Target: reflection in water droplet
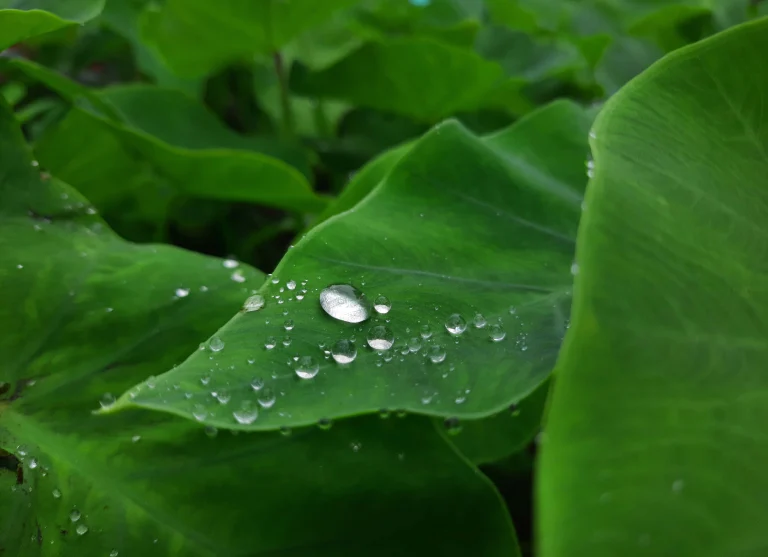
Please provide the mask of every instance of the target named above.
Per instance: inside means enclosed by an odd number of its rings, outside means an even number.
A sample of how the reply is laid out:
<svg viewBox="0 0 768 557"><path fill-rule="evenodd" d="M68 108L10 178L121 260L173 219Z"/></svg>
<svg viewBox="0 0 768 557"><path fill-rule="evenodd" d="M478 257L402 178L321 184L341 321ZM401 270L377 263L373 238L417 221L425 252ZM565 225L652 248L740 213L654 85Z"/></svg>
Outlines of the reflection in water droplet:
<svg viewBox="0 0 768 557"><path fill-rule="evenodd" d="M323 418L318 421L318 427L322 430L329 430L332 426L332 421L327 418Z"/></svg>
<svg viewBox="0 0 768 557"><path fill-rule="evenodd" d="M492 341L498 342L504 339L506 335L506 332L500 324L494 324L489 327L489 336Z"/></svg>
<svg viewBox="0 0 768 557"><path fill-rule="evenodd" d="M273 390L269 387L264 387L260 392L257 400L259 404L262 408L267 409L271 408L275 404L276 400L276 396Z"/></svg>
<svg viewBox="0 0 768 557"><path fill-rule="evenodd" d="M83 535L87 533L88 531L88 527L84 524L79 524L76 529L76 533L79 535Z"/></svg>
<svg viewBox="0 0 768 557"><path fill-rule="evenodd" d="M446 351L442 346L438 345L433 345L428 349L427 354L428 358L434 363L440 363L444 361L446 357Z"/></svg>
<svg viewBox="0 0 768 557"><path fill-rule="evenodd" d="M459 419L455 417L449 417L444 420L444 426L447 432L451 435L455 435L461 432L461 423Z"/></svg>
<svg viewBox="0 0 768 557"><path fill-rule="evenodd" d="M379 325L373 327L368 331L367 340L368 345L375 350L387 350L391 348L394 342L394 335L391 330L385 326Z"/></svg>
<svg viewBox="0 0 768 557"><path fill-rule="evenodd" d="M193 408L192 414L194 418L198 421L203 421L207 417L208 413L207 409L201 404L196 404Z"/></svg>
<svg viewBox="0 0 768 557"><path fill-rule="evenodd" d="M284 327L286 331L291 331L294 327L294 321L291 319L286 319L284 323Z"/></svg>
<svg viewBox="0 0 768 557"><path fill-rule="evenodd" d="M80 511L79 510L75 508L69 513L69 517L72 523L73 522L77 522L81 517L82 516Z"/></svg>
<svg viewBox="0 0 768 557"><path fill-rule="evenodd" d="M208 347L211 351L215 352L219 352L224 348L225 344L218 336L214 336L209 339L208 343Z"/></svg>
<svg viewBox="0 0 768 557"><path fill-rule="evenodd" d="M244 425L252 424L258 418L258 408L254 406L250 401L243 401L241 404L239 409L233 412L233 416L238 423Z"/></svg>
<svg viewBox="0 0 768 557"><path fill-rule="evenodd" d="M335 361L340 364L348 364L355 360L357 353L357 349L354 343L345 339L341 339L334 344L331 349L331 353Z"/></svg>
<svg viewBox="0 0 768 557"><path fill-rule="evenodd" d="M105 409L109 408L114 405L116 400L114 396L110 393L105 393L100 400L100 406Z"/></svg>
<svg viewBox="0 0 768 557"><path fill-rule="evenodd" d="M246 312L258 311L264 307L266 302L264 297L260 294L254 294L245 300L243 307L243 310Z"/></svg>
<svg viewBox="0 0 768 557"><path fill-rule="evenodd" d="M296 375L302 379L312 379L319 373L319 363L313 356L303 356L297 360L294 368Z"/></svg>
<svg viewBox="0 0 768 557"><path fill-rule="evenodd" d="M466 329L467 324L464 318L459 314L452 314L445 323L445 327L448 332L453 335L457 336L462 334Z"/></svg>
<svg viewBox="0 0 768 557"><path fill-rule="evenodd" d="M385 314L389 312L391 308L391 303L388 298L382 295L377 297L374 302L374 308L378 314Z"/></svg>
<svg viewBox="0 0 768 557"><path fill-rule="evenodd" d="M482 328L486 326L487 322L486 318L480 313L475 314L475 315L473 319L473 323L474 327L478 328Z"/></svg>
<svg viewBox="0 0 768 557"><path fill-rule="evenodd" d="M363 293L349 284L337 284L326 287L320 294L320 302L321 306L326 313L335 319L351 323L358 323L364 321L369 318L370 314L369 305Z"/></svg>

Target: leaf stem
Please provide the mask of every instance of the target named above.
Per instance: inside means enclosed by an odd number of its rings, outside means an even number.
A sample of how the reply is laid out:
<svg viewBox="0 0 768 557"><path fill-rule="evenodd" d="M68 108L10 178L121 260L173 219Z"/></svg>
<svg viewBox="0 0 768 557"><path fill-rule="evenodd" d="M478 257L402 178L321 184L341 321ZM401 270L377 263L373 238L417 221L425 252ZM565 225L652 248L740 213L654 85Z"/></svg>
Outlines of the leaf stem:
<svg viewBox="0 0 768 557"><path fill-rule="evenodd" d="M292 110L288 81L282 56L280 52L274 52L273 59L275 72L278 82L280 95L281 107L282 130L284 135L289 138L294 137L294 118Z"/></svg>

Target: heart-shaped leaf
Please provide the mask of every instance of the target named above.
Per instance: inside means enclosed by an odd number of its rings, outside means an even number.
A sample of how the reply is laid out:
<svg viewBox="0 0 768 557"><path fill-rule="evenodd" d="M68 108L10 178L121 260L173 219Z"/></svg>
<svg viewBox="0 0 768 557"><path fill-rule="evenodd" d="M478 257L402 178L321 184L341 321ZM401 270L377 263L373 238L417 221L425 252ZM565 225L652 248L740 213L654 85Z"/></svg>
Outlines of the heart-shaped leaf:
<svg viewBox="0 0 768 557"><path fill-rule="evenodd" d="M414 145L393 168L379 187L354 209L331 218L308 233L288 254L254 300L182 365L154 381L154 390L144 384L123 395L112 410L138 405L191 417L197 408L206 408L205 422L216 426L252 430L313 423L321 419L378 411L383 408L470 418L485 417L523 398L549 375L567 325L575 231L579 220L590 117L581 107L560 101L526 118L507 130L485 138L475 137L453 121L437 127ZM321 309L320 299L327 286L345 284L367 294L371 315L364 324L338 321ZM269 407L254 423L242 424L216 402L223 389L235 405L260 401Z"/></svg>
<svg viewBox="0 0 768 557"><path fill-rule="evenodd" d="M761 555L768 551L765 462L768 450L764 429L768 418L766 261L763 250L768 244L768 112L768 68L763 57L768 48L768 19L738 27L670 55L623 88L605 105L593 129L594 177L589 187L577 252L580 271L576 279L573 322L561 354L539 470L540 547L542 557L574 556Z"/></svg>

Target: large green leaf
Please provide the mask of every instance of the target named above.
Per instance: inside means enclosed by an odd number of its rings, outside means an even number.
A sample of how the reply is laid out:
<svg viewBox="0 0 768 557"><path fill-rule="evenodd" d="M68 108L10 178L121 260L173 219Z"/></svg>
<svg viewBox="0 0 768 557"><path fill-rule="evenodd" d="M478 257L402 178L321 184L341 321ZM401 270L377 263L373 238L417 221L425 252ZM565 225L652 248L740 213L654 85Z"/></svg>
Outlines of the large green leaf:
<svg viewBox="0 0 768 557"><path fill-rule="evenodd" d="M180 75L191 77L204 75L226 63L258 53L273 53L300 33L321 23L339 10L355 4L357 0L290 0L261 0L252 2L237 0L221 0L215 4L205 0L168 0L157 12L152 6L144 13L143 36L159 53L170 67Z"/></svg>
<svg viewBox="0 0 768 557"><path fill-rule="evenodd" d="M302 150L259 139L240 136L228 129L202 106L178 91L141 85L110 88L99 93L98 97L117 113L118 121L78 108L73 108L65 119L45 135L35 148L41 163L55 174L82 189L91 192L102 189L104 183L111 183L115 194L98 198L115 199L132 190L138 176L145 173L144 167L148 164L171 190L198 197L251 202L295 210L318 211L327 202L312 191L306 177L284 160L309 173ZM132 161L137 171L125 173L124 160Z"/></svg>
<svg viewBox="0 0 768 557"><path fill-rule="evenodd" d="M412 147L365 202L313 229L289 252L260 292L268 302L261 311L237 314L212 340L214 349L199 349L183 364L156 380L152 390L145 384L123 395L113 409L141 406L189 416L197 404L209 408L204 421L218 426L251 430L312 423L320 419L396 408L428 414L475 418L489 415L525 397L549 375L566 327L570 297L574 236L580 213L587 131L591 120L577 105L559 101L500 133L480 139L453 121L437 127ZM364 290L372 301L382 294L393 304L390 312L359 325L334 320L323 312L317 300L323 287L348 282ZM221 407L211 393L225 389L235 405L261 397L250 387L255 378L267 383L279 400L253 424L237 424L229 407ZM325 353L337 340L355 338L359 355L351 365L338 365ZM395 345L381 356L366 346L366 337L372 326L386 326L394 333ZM314 380L300 380L292 368L306 356L322 364ZM444 325L454 313L470 322L464 334L454 339ZM490 340L492 324L502 324L507 337L499 343ZM475 328L471 322L478 311L489 321L485 328ZM171 389L177 383L193 397L188 399ZM426 325L432 333L428 340L419 336ZM273 336L277 347L265 349Z"/></svg>
<svg viewBox="0 0 768 557"><path fill-rule="evenodd" d="M0 276L5 301L0 307L0 347L5 355L0 371L0 446L23 460L23 483L10 490L15 478L0 471L0 552L15 556L80 555L84 557L148 554L195 556L280 554L287 557L390 556L402 550L458 557L475 551L494 557L517 555L514 533L502 503L490 483L451 449L427 420L416 418L382 420L376 417L339 423L327 432L313 427L285 437L279 433L206 438L201 426L174 417L139 411L99 417L91 412L106 392L119 392L140 379L176 363L233 311L263 276L260 272L167 246L135 246L115 237L74 190L59 182L42 179L7 108L0 113L0 249L4 263Z"/></svg>
<svg viewBox="0 0 768 557"><path fill-rule="evenodd" d="M602 109L591 140L596 168L588 193L577 252L579 266L573 320L560 360L539 473L540 545L542 557L590 555L594 557L764 555L768 549L765 460L768 455L764 426L768 418L766 259L768 143L768 69L763 58L768 46L768 19L734 29L666 57L620 91Z"/></svg>
<svg viewBox="0 0 768 557"><path fill-rule="evenodd" d="M97 16L103 8L105 0L0 0L0 51L10 47L21 41L66 27L83 23Z"/></svg>
<svg viewBox="0 0 768 557"><path fill-rule="evenodd" d="M424 38L405 38L369 42L332 66L316 72L308 71L300 66L291 75L291 86L297 93L314 97L338 99L361 105L404 114L419 120L435 122L459 111L488 107L502 107L514 112L525 112L529 104L522 95L520 83L510 89L501 65L484 59L472 51Z"/></svg>

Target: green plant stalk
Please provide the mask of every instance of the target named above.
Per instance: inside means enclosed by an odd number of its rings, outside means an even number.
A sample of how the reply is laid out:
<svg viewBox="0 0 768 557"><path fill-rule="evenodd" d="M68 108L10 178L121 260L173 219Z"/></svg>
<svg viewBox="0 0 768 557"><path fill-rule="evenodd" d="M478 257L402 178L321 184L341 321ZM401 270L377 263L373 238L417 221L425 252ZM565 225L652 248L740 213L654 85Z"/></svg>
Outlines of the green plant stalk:
<svg viewBox="0 0 768 557"><path fill-rule="evenodd" d="M294 118L291 104L289 87L282 54L276 51L273 55L273 59L275 71L278 82L280 92L281 112L281 130L285 137L292 138L295 134Z"/></svg>

